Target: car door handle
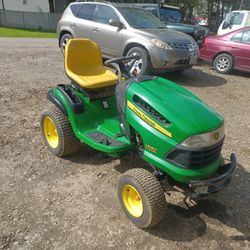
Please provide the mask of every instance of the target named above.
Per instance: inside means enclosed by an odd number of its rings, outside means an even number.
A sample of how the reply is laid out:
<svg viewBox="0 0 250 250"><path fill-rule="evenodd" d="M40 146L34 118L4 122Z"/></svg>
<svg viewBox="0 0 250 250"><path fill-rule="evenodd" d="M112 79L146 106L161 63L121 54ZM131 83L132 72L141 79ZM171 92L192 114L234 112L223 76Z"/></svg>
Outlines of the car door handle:
<svg viewBox="0 0 250 250"><path fill-rule="evenodd" d="M99 28L98 28L91 29L95 32L98 32L99 30Z"/></svg>
<svg viewBox="0 0 250 250"><path fill-rule="evenodd" d="M71 27L76 28L77 26L74 22L73 24L72 22Z"/></svg>

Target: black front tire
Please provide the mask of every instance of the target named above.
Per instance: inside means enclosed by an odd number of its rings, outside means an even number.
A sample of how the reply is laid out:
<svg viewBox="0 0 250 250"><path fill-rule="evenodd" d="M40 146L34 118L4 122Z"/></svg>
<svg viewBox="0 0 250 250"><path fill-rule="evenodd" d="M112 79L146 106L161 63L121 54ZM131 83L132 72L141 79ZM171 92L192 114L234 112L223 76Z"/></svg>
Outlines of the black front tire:
<svg viewBox="0 0 250 250"><path fill-rule="evenodd" d="M137 77L143 75L145 75L150 74L151 70L151 64L150 57L148 53L144 48L138 47L133 47L127 52L126 56L136 55L140 55L141 59L137 61L136 60L137 66L135 66L137 67L131 66L135 68L133 69L132 67L131 72L132 74Z"/></svg>
<svg viewBox="0 0 250 250"><path fill-rule="evenodd" d="M233 58L230 54L222 53L224 54L219 54L214 60L213 62L213 66L218 73L222 73L225 74L229 73L233 70L234 64Z"/></svg>
<svg viewBox="0 0 250 250"><path fill-rule="evenodd" d="M120 178L118 184L118 193L119 201L123 210L128 218L130 220L137 226L141 228L149 228L159 223L163 218L165 214L166 210L166 201L164 192L162 187L160 183L154 175L145 169L139 168L127 170ZM142 203L142 211L138 213L138 209L136 210L137 214L133 214L133 206L128 205L126 197L129 193L126 193L134 189L138 192L138 196ZM128 200L131 200L131 196Z"/></svg>
<svg viewBox="0 0 250 250"><path fill-rule="evenodd" d="M74 37L69 33L67 33L63 35L60 40L60 48L64 56L65 52L65 48L69 39L71 39Z"/></svg>
<svg viewBox="0 0 250 250"><path fill-rule="evenodd" d="M40 117L40 125L42 137L46 145L52 153L53 154L57 156L61 157L75 153L79 148L80 146L80 142L75 136L72 130L70 123L68 119L57 107L54 107L50 109L50 110L42 112L42 113ZM49 135L48 128L49 126L46 126L46 121L50 122L50 127L52 126L56 132L55 134L56 139L55 140L51 142ZM53 134L53 129L52 132Z"/></svg>

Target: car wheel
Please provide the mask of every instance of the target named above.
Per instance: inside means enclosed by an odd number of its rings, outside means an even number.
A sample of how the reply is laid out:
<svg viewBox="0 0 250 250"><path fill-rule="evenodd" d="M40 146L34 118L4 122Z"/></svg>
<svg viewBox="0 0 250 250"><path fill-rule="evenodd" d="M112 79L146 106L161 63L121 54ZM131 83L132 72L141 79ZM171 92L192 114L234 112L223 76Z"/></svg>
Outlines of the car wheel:
<svg viewBox="0 0 250 250"><path fill-rule="evenodd" d="M216 71L220 73L224 73L224 74L228 73L232 70L234 65L233 61L233 57L231 55L227 54L219 54L214 60L213 65Z"/></svg>
<svg viewBox="0 0 250 250"><path fill-rule="evenodd" d="M148 171L144 169L140 168L136 168L126 171L120 178L118 184L118 193L119 201L123 210L128 218L130 220L137 226L141 228L148 228L154 226L160 222L163 218L165 214L166 210L166 201L164 192L162 187L160 183L154 175Z"/></svg>
<svg viewBox="0 0 250 250"><path fill-rule="evenodd" d="M143 75L145 75L150 73L151 67L150 58L148 52L144 49L140 47L133 47L127 52L126 56L139 55L140 55L141 58L138 60L133 60L130 62L128 64L129 69L130 73L136 77Z"/></svg>
<svg viewBox="0 0 250 250"><path fill-rule="evenodd" d="M75 137L68 119L57 107L52 107L49 111L45 111L41 114L40 121L41 133L46 145L52 153L57 156L65 156L71 154L75 152L79 149L80 145L80 141Z"/></svg>
<svg viewBox="0 0 250 250"><path fill-rule="evenodd" d="M73 38L71 34L67 33L63 35L60 40L60 47L63 54L65 53L65 48L70 38L71 39Z"/></svg>

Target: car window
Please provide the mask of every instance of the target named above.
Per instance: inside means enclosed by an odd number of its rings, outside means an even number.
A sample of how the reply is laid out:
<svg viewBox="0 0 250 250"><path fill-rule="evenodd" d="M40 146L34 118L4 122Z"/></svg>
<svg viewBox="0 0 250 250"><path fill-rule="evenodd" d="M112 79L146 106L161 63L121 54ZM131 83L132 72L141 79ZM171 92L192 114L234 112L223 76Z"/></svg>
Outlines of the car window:
<svg viewBox="0 0 250 250"><path fill-rule="evenodd" d="M166 8L160 8L160 18L167 21L178 22L180 22L182 18L180 10L176 9Z"/></svg>
<svg viewBox="0 0 250 250"><path fill-rule="evenodd" d="M129 24L131 26L134 28L143 29L166 29L165 25L157 18L147 11L143 10L143 9L127 7L120 7L118 8L120 12Z"/></svg>
<svg viewBox="0 0 250 250"><path fill-rule="evenodd" d="M81 8L77 13L77 17L81 18L82 19L89 20L93 20L93 17L96 5L94 4L83 4Z"/></svg>
<svg viewBox="0 0 250 250"><path fill-rule="evenodd" d="M70 6L71 12L72 10L73 15L77 16L77 13L81 6L81 4L74 4Z"/></svg>
<svg viewBox="0 0 250 250"><path fill-rule="evenodd" d="M242 34L242 32L241 32L237 33L237 34L233 36L231 40L235 42L241 42Z"/></svg>
<svg viewBox="0 0 250 250"><path fill-rule="evenodd" d="M247 31L243 32L242 39L242 43L245 43L250 44L250 30L245 30Z"/></svg>
<svg viewBox="0 0 250 250"><path fill-rule="evenodd" d="M228 15L227 14L226 21L227 22L231 25L241 25L244 17L246 15L243 13L237 12L233 12L235 13L232 13Z"/></svg>
<svg viewBox="0 0 250 250"><path fill-rule="evenodd" d="M115 12L111 7L102 5L97 5L94 16L94 21L105 24L109 24L109 22L111 19L115 20L119 20L119 18Z"/></svg>

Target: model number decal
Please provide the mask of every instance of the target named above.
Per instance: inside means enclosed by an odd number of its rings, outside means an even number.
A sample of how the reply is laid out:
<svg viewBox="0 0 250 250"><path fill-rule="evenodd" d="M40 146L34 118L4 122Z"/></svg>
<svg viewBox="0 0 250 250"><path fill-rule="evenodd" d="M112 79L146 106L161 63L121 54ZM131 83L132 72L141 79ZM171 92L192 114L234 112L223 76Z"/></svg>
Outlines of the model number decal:
<svg viewBox="0 0 250 250"><path fill-rule="evenodd" d="M132 103L129 101L127 101L127 105L131 110L132 111L139 117L148 124L157 130L169 137L172 138L172 134L164 128L162 127L150 118L140 110Z"/></svg>
<svg viewBox="0 0 250 250"><path fill-rule="evenodd" d="M157 149L150 145L147 144L145 145L147 149L154 153L157 153Z"/></svg>

